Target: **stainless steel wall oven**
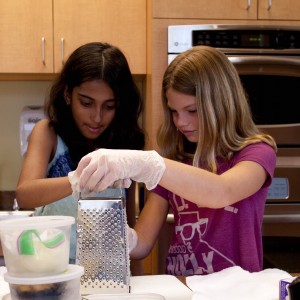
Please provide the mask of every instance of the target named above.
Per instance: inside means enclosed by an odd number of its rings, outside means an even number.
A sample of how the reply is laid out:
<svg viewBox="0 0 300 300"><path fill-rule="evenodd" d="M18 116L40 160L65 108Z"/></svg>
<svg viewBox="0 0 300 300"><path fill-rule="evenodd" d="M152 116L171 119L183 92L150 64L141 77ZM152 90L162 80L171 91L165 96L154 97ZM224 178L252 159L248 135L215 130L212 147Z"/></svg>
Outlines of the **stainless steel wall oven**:
<svg viewBox="0 0 300 300"><path fill-rule="evenodd" d="M300 99L300 27L284 26L220 25L212 24L208 25L181 25L168 27L168 59L169 63L180 53L196 45L206 45L218 48L225 53L237 69L248 97L254 120L257 125L275 138L278 148L275 177L270 188L266 204L263 229L264 244L265 267L276 267L285 269L291 272L300 272L300 111L299 107Z"/></svg>

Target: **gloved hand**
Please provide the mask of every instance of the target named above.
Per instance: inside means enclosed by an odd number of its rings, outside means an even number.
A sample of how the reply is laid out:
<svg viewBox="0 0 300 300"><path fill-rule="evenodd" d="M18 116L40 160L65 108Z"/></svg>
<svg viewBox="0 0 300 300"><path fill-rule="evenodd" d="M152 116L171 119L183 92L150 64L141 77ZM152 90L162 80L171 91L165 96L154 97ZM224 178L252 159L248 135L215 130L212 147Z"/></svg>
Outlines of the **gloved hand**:
<svg viewBox="0 0 300 300"><path fill-rule="evenodd" d="M92 195L95 192L81 190L79 186L79 179L75 171L72 171L68 173L68 178L71 185L72 191L72 195L75 199L79 200L80 198L83 199ZM113 183L112 188L128 188L131 184L131 180L129 179L125 179L121 180L121 179Z"/></svg>
<svg viewBox="0 0 300 300"><path fill-rule="evenodd" d="M90 153L81 159L76 170L76 174L79 178L80 189L83 190L98 192L102 191L108 187L113 185L113 183L119 180L125 180L126 183L130 179L137 182L141 182L145 183L148 190L155 188L159 182L165 170L165 164L163 158L155 151L129 150L120 150L100 149Z"/></svg>
<svg viewBox="0 0 300 300"><path fill-rule="evenodd" d="M138 241L138 237L136 232L135 230L131 228L127 225L127 231L128 243L129 255L136 246Z"/></svg>
<svg viewBox="0 0 300 300"><path fill-rule="evenodd" d="M72 195L75 199L79 200L80 196L79 179L74 171L68 173L68 178L71 185L72 191Z"/></svg>

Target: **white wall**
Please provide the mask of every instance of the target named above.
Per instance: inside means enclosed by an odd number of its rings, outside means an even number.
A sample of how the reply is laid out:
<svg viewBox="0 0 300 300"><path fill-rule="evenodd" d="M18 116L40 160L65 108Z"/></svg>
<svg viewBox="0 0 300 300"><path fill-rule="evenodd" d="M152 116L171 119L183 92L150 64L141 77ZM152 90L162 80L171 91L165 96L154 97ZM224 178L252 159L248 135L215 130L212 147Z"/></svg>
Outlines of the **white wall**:
<svg viewBox="0 0 300 300"><path fill-rule="evenodd" d="M47 81L0 81L0 191L11 191L15 190L22 162L19 138L19 116L24 106L29 105L43 105L46 95L48 92L51 82Z"/></svg>

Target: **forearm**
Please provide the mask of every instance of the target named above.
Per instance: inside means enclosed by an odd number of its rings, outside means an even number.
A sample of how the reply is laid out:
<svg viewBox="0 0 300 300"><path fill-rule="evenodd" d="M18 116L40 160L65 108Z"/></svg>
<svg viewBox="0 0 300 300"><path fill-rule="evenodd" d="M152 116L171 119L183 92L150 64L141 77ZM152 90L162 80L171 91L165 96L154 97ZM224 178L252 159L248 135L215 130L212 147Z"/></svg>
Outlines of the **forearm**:
<svg viewBox="0 0 300 300"><path fill-rule="evenodd" d="M197 205L214 208L218 208L223 207L229 204L227 197L230 193L226 190L227 186L223 182L221 177L205 170L181 163L176 162L168 159L164 159L166 165L166 169L159 183L160 185L185 199L186 199L197 204Z"/></svg>
<svg viewBox="0 0 300 300"><path fill-rule="evenodd" d="M72 190L68 177L61 177L57 178L49 178L37 179L26 181L21 184L19 184L16 190L16 196L18 203L21 208L34 208L52 203L71 194L72 194Z"/></svg>
<svg viewBox="0 0 300 300"><path fill-rule="evenodd" d="M162 228L166 221L166 219L169 209L169 205L167 201L158 195L152 192L148 194L147 200L143 209L142 210L136 225L134 228L136 232L138 237L136 246L131 253L131 257L135 259L140 259L146 257L151 251L157 239Z"/></svg>
<svg viewBox="0 0 300 300"><path fill-rule="evenodd" d="M262 186L266 180L267 174L264 168L256 162L250 161L244 161L239 163L232 168L219 175L206 170L170 160L165 159L166 169L159 183L160 185L185 199L186 199L200 206L217 209L222 208L235 203L256 193Z"/></svg>
<svg viewBox="0 0 300 300"><path fill-rule="evenodd" d="M151 251L154 245L154 241L153 243L149 243L149 241L143 237L140 233L136 233L138 234L138 238L136 247L131 251L130 256L133 259L137 259L137 260L145 258Z"/></svg>

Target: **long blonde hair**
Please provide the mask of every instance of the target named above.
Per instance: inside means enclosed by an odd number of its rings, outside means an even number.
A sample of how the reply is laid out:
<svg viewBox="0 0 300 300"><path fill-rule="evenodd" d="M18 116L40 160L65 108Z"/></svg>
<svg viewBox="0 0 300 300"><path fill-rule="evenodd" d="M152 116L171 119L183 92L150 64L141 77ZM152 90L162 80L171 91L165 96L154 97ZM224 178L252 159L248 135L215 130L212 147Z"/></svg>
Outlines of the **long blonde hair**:
<svg viewBox="0 0 300 300"><path fill-rule="evenodd" d="M164 121L158 132L157 139L161 154L165 157L176 160L193 159L193 166L202 166L215 173L217 169L216 157L221 157L228 161L235 152L239 151L247 145L260 142L264 142L272 146L277 151L275 140L270 136L260 131L253 121L250 107L237 71L234 66L224 54L214 48L206 46L197 46L177 56L168 67L165 72L162 85L162 100L164 115ZM186 139L176 128L172 119L172 115L168 106L168 100L166 96L166 91L171 88L186 95L192 95L196 97L196 104L199 122L199 135L196 149L191 153L187 148L192 145Z"/></svg>

